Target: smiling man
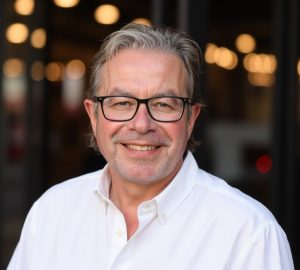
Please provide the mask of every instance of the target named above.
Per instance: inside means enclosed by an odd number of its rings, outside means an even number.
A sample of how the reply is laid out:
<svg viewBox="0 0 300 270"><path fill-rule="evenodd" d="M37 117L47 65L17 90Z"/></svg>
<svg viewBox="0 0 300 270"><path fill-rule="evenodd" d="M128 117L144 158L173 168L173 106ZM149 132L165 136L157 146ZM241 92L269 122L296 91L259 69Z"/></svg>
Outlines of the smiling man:
<svg viewBox="0 0 300 270"><path fill-rule="evenodd" d="M199 48L195 42L182 33L134 24L130 24L106 38L95 58L89 95L84 104L90 119L92 130L91 143L108 161L104 169L72 179L51 188L35 203L27 217L20 240L9 266L9 270L99 269L158 270L228 269L285 270L293 269L292 255L285 234L272 215L263 205L231 187L221 180L199 169L191 151L193 143L192 131L201 110L197 88L198 77L201 69L201 56Z"/></svg>

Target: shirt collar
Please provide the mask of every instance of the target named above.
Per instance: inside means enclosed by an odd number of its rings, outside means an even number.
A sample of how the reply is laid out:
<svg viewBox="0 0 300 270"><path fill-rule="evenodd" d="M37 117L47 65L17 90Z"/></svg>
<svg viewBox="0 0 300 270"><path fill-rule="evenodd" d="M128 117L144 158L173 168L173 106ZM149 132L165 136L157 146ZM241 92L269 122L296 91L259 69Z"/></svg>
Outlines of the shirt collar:
<svg viewBox="0 0 300 270"><path fill-rule="evenodd" d="M158 209L158 216L161 223L165 223L172 214L180 205L190 193L193 189L196 183L196 177L198 166L191 152L188 153L183 163L181 168L177 174L167 187L158 195L153 199L156 201Z"/></svg>
<svg viewBox="0 0 300 270"><path fill-rule="evenodd" d="M171 215L180 205L184 200L190 193L194 187L196 182L196 178L195 176L197 172L198 166L191 152L188 152L186 157L178 173L166 188L159 194L154 198L147 202L154 202L156 206L159 219L162 224L166 222ZM111 178L109 173L108 164L103 168L101 175L98 180L96 185L95 190L106 203L111 203L109 197L109 193L111 182Z"/></svg>
<svg viewBox="0 0 300 270"><path fill-rule="evenodd" d="M107 202L110 202L109 198L109 194L111 182L111 179L108 167L108 164L106 164L102 171L102 173L99 177L94 190L98 193L103 200Z"/></svg>

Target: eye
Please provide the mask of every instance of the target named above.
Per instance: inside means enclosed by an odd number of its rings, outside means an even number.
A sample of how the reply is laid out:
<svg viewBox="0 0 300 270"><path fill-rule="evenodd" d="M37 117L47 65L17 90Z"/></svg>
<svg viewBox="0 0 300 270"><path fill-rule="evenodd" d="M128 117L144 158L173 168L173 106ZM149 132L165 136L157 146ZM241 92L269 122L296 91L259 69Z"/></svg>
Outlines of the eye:
<svg viewBox="0 0 300 270"><path fill-rule="evenodd" d="M106 99L104 104L106 108L113 110L126 110L130 109L135 108L136 104L136 102L134 99L123 97L111 97Z"/></svg>
<svg viewBox="0 0 300 270"><path fill-rule="evenodd" d="M170 104L168 104L164 102L158 102L154 105L157 107L165 108L170 107Z"/></svg>
<svg viewBox="0 0 300 270"><path fill-rule="evenodd" d="M116 102L112 103L112 106L126 107L130 106L130 102L126 101L118 101L120 102Z"/></svg>
<svg viewBox="0 0 300 270"><path fill-rule="evenodd" d="M180 110L180 102L175 98L156 98L151 101L151 107L153 110L157 110L165 112L170 112Z"/></svg>

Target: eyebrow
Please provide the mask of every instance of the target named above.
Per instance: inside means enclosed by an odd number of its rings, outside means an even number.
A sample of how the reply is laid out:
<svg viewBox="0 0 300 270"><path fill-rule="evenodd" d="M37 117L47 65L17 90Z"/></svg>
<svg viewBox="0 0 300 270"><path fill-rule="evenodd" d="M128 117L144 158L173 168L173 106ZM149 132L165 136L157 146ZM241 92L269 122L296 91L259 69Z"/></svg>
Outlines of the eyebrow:
<svg viewBox="0 0 300 270"><path fill-rule="evenodd" d="M118 96L133 96L130 92L124 89L118 88L114 88L111 93L108 94L113 96L115 95Z"/></svg>
<svg viewBox="0 0 300 270"><path fill-rule="evenodd" d="M114 88L111 93L108 94L114 96L124 96L135 97L132 93L127 90L119 88ZM166 89L168 90L160 90L155 93L152 97L156 97L171 96L177 96L179 95L175 94L175 91L171 89Z"/></svg>
<svg viewBox="0 0 300 270"><path fill-rule="evenodd" d="M177 96L179 95L175 94L175 91L171 89L167 89L169 90L157 91L159 92L155 93L154 97L158 97L169 96Z"/></svg>

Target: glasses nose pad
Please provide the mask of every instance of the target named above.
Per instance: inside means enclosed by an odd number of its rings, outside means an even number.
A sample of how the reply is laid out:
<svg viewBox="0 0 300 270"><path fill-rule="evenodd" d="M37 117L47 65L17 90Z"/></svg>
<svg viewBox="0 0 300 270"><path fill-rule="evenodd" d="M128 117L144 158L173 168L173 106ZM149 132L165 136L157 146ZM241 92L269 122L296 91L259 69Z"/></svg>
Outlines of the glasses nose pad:
<svg viewBox="0 0 300 270"><path fill-rule="evenodd" d="M149 106L149 100L139 100L137 104L137 107L135 115L139 113L141 109L141 107L143 108L144 114L145 114L152 119L153 119L153 118L150 111ZM141 106L142 105L143 105L145 106Z"/></svg>

